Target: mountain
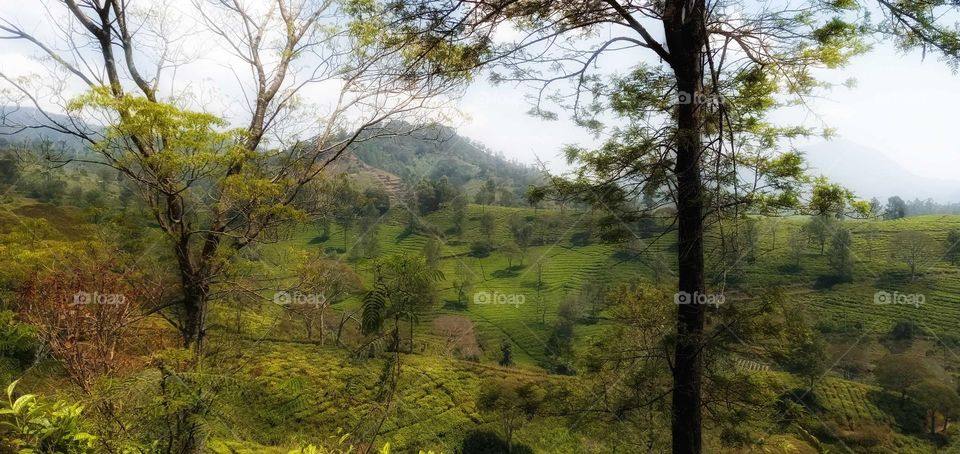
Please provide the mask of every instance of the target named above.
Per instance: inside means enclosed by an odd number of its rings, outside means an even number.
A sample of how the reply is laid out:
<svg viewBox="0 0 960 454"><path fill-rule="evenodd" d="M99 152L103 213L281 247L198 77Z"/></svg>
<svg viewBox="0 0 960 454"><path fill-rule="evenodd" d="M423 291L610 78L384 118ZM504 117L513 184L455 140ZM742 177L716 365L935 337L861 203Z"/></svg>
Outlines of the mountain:
<svg viewBox="0 0 960 454"><path fill-rule="evenodd" d="M85 146L84 142L75 136L44 128L29 128L24 125L52 124L38 109L31 107L8 106L0 106L0 145L4 145L8 142L15 142L33 144L38 144L42 142L48 142L57 149L78 151ZM59 123L70 124L69 118L59 114L50 114L50 118Z"/></svg>
<svg viewBox="0 0 960 454"><path fill-rule="evenodd" d="M368 166L382 170L397 176L407 185L414 185L423 179L435 180L445 176L453 185L472 187L492 178L517 190L525 190L528 185L539 181L541 173L532 167L508 160L501 154L493 152L480 143L459 135L452 128L437 126L423 129L413 134L380 138L363 142L352 149L353 155Z"/></svg>
<svg viewBox="0 0 960 454"><path fill-rule="evenodd" d="M341 158L343 162L335 164L338 170L353 173L369 173L392 192L398 192L402 186L412 187L423 179L437 180L445 175L452 184L472 190L490 178L497 180L499 186L509 188L518 193L525 191L528 185L539 182L541 173L532 167L508 160L501 154L493 152L480 143L459 135L452 128L441 126L432 126L423 128L412 134L371 139L357 145ZM49 141L58 149L84 151L84 143L75 137L46 129L24 128L20 125L31 125L49 123L37 109L0 106L0 145L17 142L34 146L41 141ZM56 122L69 122L66 116L52 115Z"/></svg>
<svg viewBox="0 0 960 454"><path fill-rule="evenodd" d="M925 200L929 198L941 203L960 201L960 183L923 177L914 174L890 158L881 151L845 140L835 140L807 147L803 150L812 174L824 176L853 190L859 197L868 199L875 197L885 202L888 197L896 195L906 200L920 199Z"/></svg>

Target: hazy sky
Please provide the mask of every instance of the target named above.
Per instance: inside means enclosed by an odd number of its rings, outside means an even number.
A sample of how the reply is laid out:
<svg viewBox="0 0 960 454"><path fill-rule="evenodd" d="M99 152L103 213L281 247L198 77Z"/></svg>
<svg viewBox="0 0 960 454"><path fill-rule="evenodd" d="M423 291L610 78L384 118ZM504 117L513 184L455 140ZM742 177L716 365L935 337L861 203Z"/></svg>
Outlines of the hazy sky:
<svg viewBox="0 0 960 454"><path fill-rule="evenodd" d="M838 84L852 77L858 83L853 89L840 86L827 92L813 102L813 113L795 109L777 116L787 121L804 121L810 124L819 124L820 120L836 129L840 137L878 150L919 176L960 181L960 145L956 134L960 131L960 75L953 74L947 65L933 58L922 60L920 52L904 55L888 45L879 45L872 53L855 59L845 68L822 72L823 77ZM484 82L471 87L461 107L472 119L460 128L464 134L481 140L488 145L524 162L533 162L535 155L559 165L563 161L558 149L565 143L591 143L593 138L567 120L545 121L525 115L530 106L514 87L494 87Z"/></svg>
<svg viewBox="0 0 960 454"><path fill-rule="evenodd" d="M855 88L835 88L813 103L815 114L795 110L778 116L791 122L802 121L818 125L820 119L836 129L842 138L873 148L883 153L916 175L960 182L960 152L955 135L960 128L956 108L960 103L960 75L954 75L946 65L934 58L922 61L919 53L903 55L886 45L879 45L869 55L858 57L846 68L822 73L823 77L838 83L850 78L857 79ZM597 140L565 118L551 122L528 116L530 106L524 97L525 91L508 85L494 87L482 79L469 89L459 106L466 117L458 127L462 134L480 141L514 159L533 164L538 157L556 170L564 167L559 151L564 144L575 143L589 145ZM198 94L231 93L234 77L220 61L225 52L214 48L204 49L201 59L184 69L178 77L190 80ZM29 57L36 54L28 45L0 40L0 69L10 74L26 74L41 67ZM43 33L40 3L0 0L0 17L13 17L28 30ZM604 68L625 68L631 64L630 58L608 59L603 62ZM323 87L316 87L315 96L322 97ZM186 0L174 0L173 4L186 4ZM232 108L224 103L223 110ZM855 162L845 164L856 167Z"/></svg>

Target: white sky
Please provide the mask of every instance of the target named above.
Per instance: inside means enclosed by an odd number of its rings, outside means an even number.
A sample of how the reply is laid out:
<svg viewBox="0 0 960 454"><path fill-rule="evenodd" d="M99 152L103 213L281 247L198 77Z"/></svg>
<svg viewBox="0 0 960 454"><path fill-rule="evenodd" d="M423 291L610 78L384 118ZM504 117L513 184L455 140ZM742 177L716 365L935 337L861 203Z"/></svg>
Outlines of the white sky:
<svg viewBox="0 0 960 454"><path fill-rule="evenodd" d="M858 81L855 89L837 88L813 103L815 112L844 139L876 149L918 176L960 182L960 152L955 135L960 128L956 108L960 103L960 75L954 75L947 66L933 58L922 61L919 52L903 56L888 45L879 45L872 53L858 58L845 68L822 74L826 78L837 83L852 77ZM459 107L467 117L457 126L461 133L524 163L535 163L538 158L548 163L553 171L564 168L560 150L563 145L573 143L588 145L596 141L593 137L564 118L551 122L528 116L529 105L524 90L507 85L495 87L483 80L478 80L468 91ZM184 69L178 78L190 80L196 92L213 97L215 93L237 94L234 77L219 60L220 50L201 47L203 58ZM40 65L28 57L37 54L29 46L11 41L0 41L0 70L14 74L23 74L38 70ZM40 3L34 1L0 0L0 17L12 17L28 30L43 32ZM787 121L815 121L808 113L792 112L780 115ZM607 67L626 67L630 62L620 59L606 63ZM321 87L314 90L316 98L323 98ZM225 111L231 108L228 103L220 103Z"/></svg>
<svg viewBox="0 0 960 454"><path fill-rule="evenodd" d="M829 127L836 128L839 137L876 149L919 176L960 182L960 147L957 135L960 130L960 75L954 75L946 65L932 57L923 61L919 52L904 55L889 45L880 45L871 53L853 60L847 67L823 73L823 77L838 84L853 77L858 84L853 88L838 86L813 102L814 113L794 111L778 116L788 122L803 121L815 126L822 119ZM524 162L534 162L536 156L559 166L564 161L558 151L562 145L570 143L590 144L594 139L567 119L545 121L525 115L530 106L518 90L504 86L494 87L485 82L472 86L460 107L473 119L459 128L463 133Z"/></svg>

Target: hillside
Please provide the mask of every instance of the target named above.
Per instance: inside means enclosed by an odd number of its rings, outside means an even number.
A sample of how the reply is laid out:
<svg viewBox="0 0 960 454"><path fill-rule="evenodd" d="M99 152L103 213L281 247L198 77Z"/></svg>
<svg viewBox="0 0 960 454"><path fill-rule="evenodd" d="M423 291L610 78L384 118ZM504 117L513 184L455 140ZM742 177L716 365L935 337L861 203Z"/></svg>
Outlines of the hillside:
<svg viewBox="0 0 960 454"><path fill-rule="evenodd" d="M410 135L387 137L366 141L351 150L356 158L368 166L396 175L407 185L415 185L424 179L433 180L445 177L455 186L467 188L470 192L485 181L492 178L506 183L516 192L521 194L530 185L540 182L543 174L536 169L507 159L502 154L491 151L480 143L459 135L452 129L445 127L431 127L421 129Z"/></svg>

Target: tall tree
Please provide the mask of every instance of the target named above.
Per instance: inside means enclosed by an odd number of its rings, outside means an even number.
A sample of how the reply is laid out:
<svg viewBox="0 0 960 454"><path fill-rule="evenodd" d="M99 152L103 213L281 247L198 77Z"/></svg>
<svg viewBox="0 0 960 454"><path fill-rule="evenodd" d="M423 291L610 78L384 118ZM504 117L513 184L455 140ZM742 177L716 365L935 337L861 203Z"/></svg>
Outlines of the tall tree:
<svg viewBox="0 0 960 454"><path fill-rule="evenodd" d="M900 219L905 217L907 213L907 207L905 201L898 196L891 196L888 200L884 213L884 218L890 220Z"/></svg>
<svg viewBox="0 0 960 454"><path fill-rule="evenodd" d="M778 98L801 99L817 86L810 71L817 67L835 67L868 48L861 38L868 33L894 37L903 48L929 48L956 62L960 46L954 27L943 18L944 10L955 7L951 2L891 2L884 0L809 1L798 4L750 4L740 1L676 0L654 1L595 0L479 0L467 2L456 0L397 1L397 15L428 29L442 41L461 43L472 39L485 55L481 62L507 69L494 80L537 84L533 114L556 119L550 105L571 111L578 123L598 133L611 116L617 123L604 146L597 150L568 149L568 157L581 165L575 179L589 188L588 197L600 200L611 189L625 189L635 194L653 193L675 205L679 252L677 290L691 294L705 292L704 239L710 219L737 218L719 212L741 210L749 203L771 211L795 205L801 193L796 185L802 166L798 154L778 154L779 138L809 133L802 128L780 128L765 121L765 112L778 105ZM673 368L672 415L673 452L698 454L702 449L701 416L705 309L704 305L680 305L677 313ZM640 59L629 76L610 78L596 71L598 61L615 52L621 56L631 49ZM519 38L499 45L492 37L499 26L520 29ZM882 12L880 22L868 22L864 13L878 7Z"/></svg>
<svg viewBox="0 0 960 454"><path fill-rule="evenodd" d="M383 24L382 3L361 1L275 0L254 4L240 0L194 1L183 10L166 9L138 10L130 0L66 0L51 3L42 35L33 35L5 13L0 14L0 39L31 43L46 64L46 75L20 79L0 71L4 105L31 105L42 112L35 123L4 125L45 130L72 136L95 150L95 158L78 158L115 168L135 185L170 246L181 285L177 299L153 310L172 311L169 319L181 333L183 342L201 352L206 331L208 309L238 252L266 239L281 225L311 214L313 206L309 200L315 180L350 146L382 135L408 132L417 119L436 94L457 91L461 72L448 70L462 62L476 63L475 55L446 45L446 57L415 58L416 50L427 45L422 34L399 33ZM242 125L232 130L225 120L197 111L206 107L201 98L191 95L191 81L174 76L190 60L178 43L186 36L227 51L243 99L221 99L223 106L235 100L242 107L232 124ZM339 89L322 110L301 103L305 91L321 84ZM82 85L88 93L76 98L65 87ZM412 122L391 122L405 117ZM402 130L387 129L388 123Z"/></svg>

